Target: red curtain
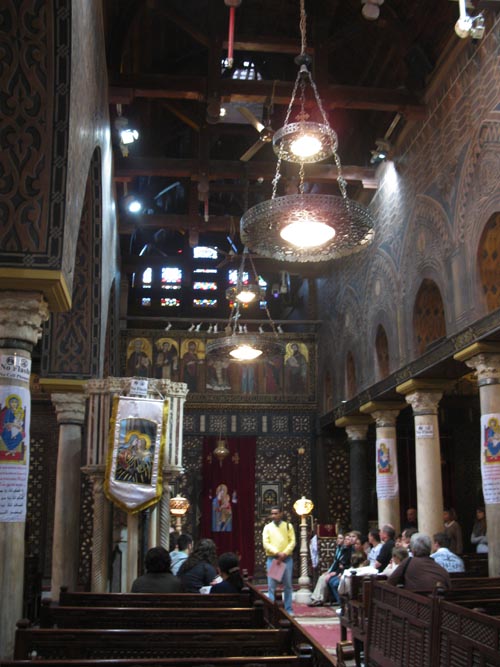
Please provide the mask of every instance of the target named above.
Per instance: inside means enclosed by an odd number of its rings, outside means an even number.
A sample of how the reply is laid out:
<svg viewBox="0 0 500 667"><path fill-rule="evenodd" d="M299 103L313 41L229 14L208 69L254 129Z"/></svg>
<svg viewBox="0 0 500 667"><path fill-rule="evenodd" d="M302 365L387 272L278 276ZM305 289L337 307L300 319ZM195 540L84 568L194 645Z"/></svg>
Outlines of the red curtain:
<svg viewBox="0 0 500 667"><path fill-rule="evenodd" d="M255 481L255 462L256 438L227 438L227 446L229 453L221 463L213 454L217 438L213 437L205 437L203 444L203 480L201 528L203 537L210 537L216 543L218 554L231 551L241 555L240 566L247 569L251 576L254 570Z"/></svg>

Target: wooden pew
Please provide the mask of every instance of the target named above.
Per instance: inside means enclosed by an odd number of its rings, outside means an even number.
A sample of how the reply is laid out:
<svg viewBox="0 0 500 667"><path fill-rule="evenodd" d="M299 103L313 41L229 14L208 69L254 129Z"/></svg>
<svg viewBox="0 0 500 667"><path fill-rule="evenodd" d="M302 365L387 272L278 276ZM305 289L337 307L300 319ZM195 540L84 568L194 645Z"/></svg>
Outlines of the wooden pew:
<svg viewBox="0 0 500 667"><path fill-rule="evenodd" d="M45 660L41 659L31 660L22 660L0 661L0 667L47 667L188 667L312 667L312 651L310 646L308 650L304 650L299 655L273 656L226 657L176 658L137 658L119 659L81 659Z"/></svg>
<svg viewBox="0 0 500 667"><path fill-rule="evenodd" d="M208 660L214 657L229 657L235 654L239 656L266 656L293 655L290 629L208 629L204 630L188 629L162 630L142 629L47 629L18 627L16 631L14 656L15 660L28 659L34 656L41 659L80 659L131 658L204 657Z"/></svg>
<svg viewBox="0 0 500 667"><path fill-rule="evenodd" d="M74 607L78 606L95 607L99 606L110 607L242 607L250 607L254 599L249 590L238 594L231 594L203 595L196 593L155 594L145 593L105 593L83 592L70 592L62 586L58 606L69 606Z"/></svg>
<svg viewBox="0 0 500 667"><path fill-rule="evenodd" d="M348 660L353 656L357 665L361 664L361 654L367 634L368 616L371 586L365 586L365 582L373 580L384 581L388 578L384 575L374 575L358 576L354 574L350 578L350 590L348 594L343 594L340 596L341 600L340 622L341 626L341 639L340 646L342 654L338 660L339 667L345 665L344 654ZM348 630L351 634L351 642L348 641ZM349 644L352 644L352 655L349 649Z"/></svg>
<svg viewBox="0 0 500 667"><path fill-rule="evenodd" d="M186 628L192 629L207 628L264 628L263 602L256 601L252 607L237 608L233 607L140 607L96 607L43 605L40 614L40 627L45 628L110 628L120 629L135 628L163 629Z"/></svg>
<svg viewBox="0 0 500 667"><path fill-rule="evenodd" d="M412 665L440 666L445 665L457 665L467 667L500 665L500 620L452 602L439 595L424 595L380 583L372 583L367 640L365 644L365 664L371 667L408 667Z"/></svg>

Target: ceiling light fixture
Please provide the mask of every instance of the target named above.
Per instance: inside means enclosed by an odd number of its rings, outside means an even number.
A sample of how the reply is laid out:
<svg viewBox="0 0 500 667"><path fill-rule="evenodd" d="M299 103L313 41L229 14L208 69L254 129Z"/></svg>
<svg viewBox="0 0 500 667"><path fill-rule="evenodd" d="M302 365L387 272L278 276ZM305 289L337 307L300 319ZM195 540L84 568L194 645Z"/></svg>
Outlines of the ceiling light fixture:
<svg viewBox="0 0 500 667"><path fill-rule="evenodd" d="M242 241L257 254L283 261L302 262L313 262L329 260L357 252L370 243L373 237L373 219L367 208L347 198L347 183L342 174L341 162L337 151L338 145L337 135L330 126L316 86L309 70L312 61L306 52L306 19L304 0L300 0L301 54L295 59L299 69L283 126L273 135L273 148L278 158L271 200L262 202L247 210L241 219L240 230ZM323 160L332 156L337 169L337 181L341 195L305 194L305 165ZM299 164L299 178L298 193L277 196L278 184L281 178L281 164L283 160ZM306 111L306 86L308 82L314 94L314 101L321 117L321 122L311 122ZM300 109L295 122L288 122L298 94Z"/></svg>
<svg viewBox="0 0 500 667"><path fill-rule="evenodd" d="M229 355L232 359L243 362L250 362L265 354L284 353L284 345L278 334L283 333L282 329L276 327L271 317L265 298L265 287L259 285L259 278L252 259L246 247L243 252L242 259L238 273L237 285L228 289L225 296L232 302L232 306L228 322L225 328L224 335L207 341L206 349L207 355L211 353L225 355ZM247 325L241 325L239 321L241 314L240 309L244 303L238 298L245 274L244 270L247 259L255 278L255 284L251 284L253 294L255 288L261 301L265 304L265 311L271 327L271 333L265 332L261 324L258 335L248 331ZM249 291L250 285L244 285L244 290Z"/></svg>
<svg viewBox="0 0 500 667"><path fill-rule="evenodd" d="M485 20L482 13L472 17L467 14L467 9L466 0L458 0L460 15L455 25L455 33L462 39L468 38L469 36L476 40L479 40L483 38L485 30Z"/></svg>

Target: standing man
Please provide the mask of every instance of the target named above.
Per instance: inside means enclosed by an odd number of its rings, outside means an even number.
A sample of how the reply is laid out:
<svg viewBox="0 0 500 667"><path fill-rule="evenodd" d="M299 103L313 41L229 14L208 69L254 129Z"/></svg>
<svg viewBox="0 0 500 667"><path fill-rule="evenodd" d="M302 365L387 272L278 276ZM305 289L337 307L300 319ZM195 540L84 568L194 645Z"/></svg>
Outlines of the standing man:
<svg viewBox="0 0 500 667"><path fill-rule="evenodd" d="M271 509L271 522L266 525L263 530L263 545L265 553L267 557L266 569L268 573L274 559L275 560L285 565L285 569L281 583L284 588L284 604L285 610L288 614L293 615L292 599L293 551L296 545L295 531L291 524L282 520L283 513L280 507L274 505ZM276 587L279 582L268 575L268 596L271 601L275 600Z"/></svg>

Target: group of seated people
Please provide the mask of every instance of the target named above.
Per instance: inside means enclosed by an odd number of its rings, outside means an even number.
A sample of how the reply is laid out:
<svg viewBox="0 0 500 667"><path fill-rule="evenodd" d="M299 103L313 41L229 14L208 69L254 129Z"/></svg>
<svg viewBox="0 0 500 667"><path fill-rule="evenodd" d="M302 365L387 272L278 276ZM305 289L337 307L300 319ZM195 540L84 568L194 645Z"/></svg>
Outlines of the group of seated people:
<svg viewBox="0 0 500 667"><path fill-rule="evenodd" d="M229 552L224 553L217 559L215 543L210 539L202 539L193 547L193 541L190 535L179 535L176 548L170 553L162 547L152 547L147 553L145 559L146 574L138 577L132 584L131 593L240 593L244 586L244 582L241 576L238 557L235 553Z"/></svg>
<svg viewBox="0 0 500 667"><path fill-rule="evenodd" d="M365 541L358 531L351 531L345 534L338 533L336 540L336 546L332 563L328 570L319 576L308 606L322 606L332 599L335 606L340 606L340 595L349 592L349 578L354 574L361 576L372 574L384 574L390 584L402 585L411 590L424 590L433 589L437 583L446 589L450 586L449 572L465 572L464 561L450 549L450 537L443 531L430 536L420 532L414 527L405 528L401 534L396 537L394 528L390 525L384 525L378 530L371 530Z"/></svg>

